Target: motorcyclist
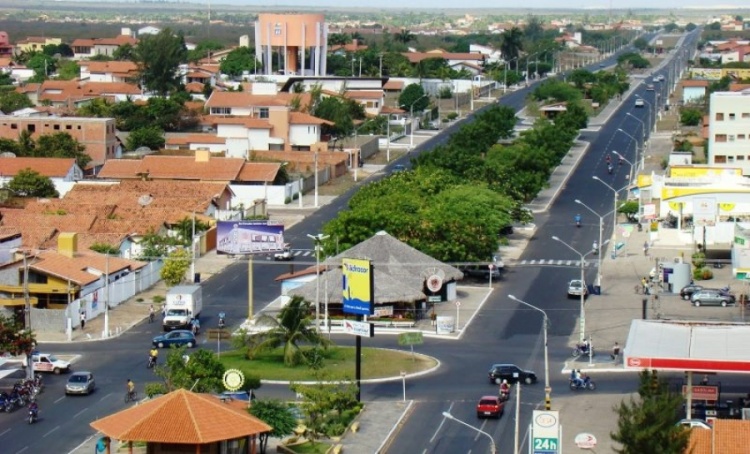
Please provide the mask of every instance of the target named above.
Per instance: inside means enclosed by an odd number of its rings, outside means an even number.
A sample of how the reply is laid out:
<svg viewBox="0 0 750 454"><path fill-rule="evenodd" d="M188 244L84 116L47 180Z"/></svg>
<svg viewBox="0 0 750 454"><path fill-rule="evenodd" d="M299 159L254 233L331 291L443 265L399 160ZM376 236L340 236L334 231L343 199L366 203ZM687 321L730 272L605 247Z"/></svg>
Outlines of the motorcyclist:
<svg viewBox="0 0 750 454"><path fill-rule="evenodd" d="M219 315L219 327L222 328L225 326L225 314L224 312L220 312Z"/></svg>
<svg viewBox="0 0 750 454"><path fill-rule="evenodd" d="M607 168L609 174L610 172L610 175L613 171L613 167L611 163L608 163Z"/></svg>
<svg viewBox="0 0 750 454"><path fill-rule="evenodd" d="M510 386L505 378L500 385L499 390L499 394L501 398L506 398L509 396L510 390Z"/></svg>
<svg viewBox="0 0 750 454"><path fill-rule="evenodd" d="M574 217L575 222L577 226L580 226L581 222L581 216L580 214L576 214Z"/></svg>
<svg viewBox="0 0 750 454"><path fill-rule="evenodd" d="M571 374L571 379L575 385L575 386L579 387L582 386L583 382L581 372L580 370L576 370L574 369Z"/></svg>
<svg viewBox="0 0 750 454"><path fill-rule="evenodd" d="M596 240L593 242L592 249L596 255L597 253L598 255L598 244Z"/></svg>
<svg viewBox="0 0 750 454"><path fill-rule="evenodd" d="M39 407L36 401L32 401L29 405L29 410L31 413L34 419L38 419Z"/></svg>
<svg viewBox="0 0 750 454"><path fill-rule="evenodd" d="M149 359L154 363L152 364L156 364L158 357L158 350L156 347L152 347L149 353Z"/></svg>
<svg viewBox="0 0 750 454"><path fill-rule="evenodd" d="M609 165L611 162L611 158L610 154L607 154L605 159L607 164Z"/></svg>
<svg viewBox="0 0 750 454"><path fill-rule="evenodd" d="M191 321L191 328L194 335L198 335L200 328L200 322L198 318L194 317Z"/></svg>

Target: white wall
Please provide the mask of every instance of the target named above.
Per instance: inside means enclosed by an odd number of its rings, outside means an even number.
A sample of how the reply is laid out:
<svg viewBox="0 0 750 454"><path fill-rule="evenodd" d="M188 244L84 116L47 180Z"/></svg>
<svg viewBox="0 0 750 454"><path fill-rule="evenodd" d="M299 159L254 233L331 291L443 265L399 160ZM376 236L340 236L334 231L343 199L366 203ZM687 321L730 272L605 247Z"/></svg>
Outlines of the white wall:
<svg viewBox="0 0 750 454"><path fill-rule="evenodd" d="M289 134L289 141L290 145L307 146L311 145L320 141L320 128L316 125L304 125L294 124L290 125ZM253 149L258 149L257 147L253 147Z"/></svg>
<svg viewBox="0 0 750 454"><path fill-rule="evenodd" d="M715 92L710 97L709 145L710 155L708 164L712 166L723 167L742 168L744 175L750 175L750 92ZM727 142L716 142L716 134L727 134ZM717 156L727 156L726 163L716 163ZM721 121L716 121L717 113L722 113L725 118ZM730 114L734 114L734 119L730 119ZM741 160L736 158L742 156Z"/></svg>
<svg viewBox="0 0 750 454"><path fill-rule="evenodd" d="M225 124L218 124L216 133L217 137L228 138L240 138L247 139L247 128L241 125Z"/></svg>
<svg viewBox="0 0 750 454"><path fill-rule="evenodd" d="M246 134L249 144L248 148L254 150L269 150L270 137L271 129L248 129Z"/></svg>
<svg viewBox="0 0 750 454"><path fill-rule="evenodd" d="M201 149L208 149L212 153L220 153L226 150L227 148L226 144L204 143L190 143L190 150L195 151Z"/></svg>
<svg viewBox="0 0 750 454"><path fill-rule="evenodd" d="M225 143L227 157L247 159L247 152L249 147L248 140L244 138L227 138Z"/></svg>

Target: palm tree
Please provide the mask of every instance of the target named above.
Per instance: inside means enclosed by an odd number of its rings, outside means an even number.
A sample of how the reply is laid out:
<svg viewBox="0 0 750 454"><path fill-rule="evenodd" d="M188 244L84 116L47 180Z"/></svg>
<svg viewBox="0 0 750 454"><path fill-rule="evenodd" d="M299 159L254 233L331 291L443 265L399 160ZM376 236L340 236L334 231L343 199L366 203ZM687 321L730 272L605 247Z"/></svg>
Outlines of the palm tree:
<svg viewBox="0 0 750 454"><path fill-rule="evenodd" d="M510 61L518 57L523 47L522 37L523 39L523 32L518 27L514 27L505 31L502 36L502 41L500 45L502 56L505 61ZM516 63L516 68L518 67L518 63Z"/></svg>
<svg viewBox="0 0 750 454"><path fill-rule="evenodd" d="M328 45L340 45L342 46L350 42L351 42L351 36L345 33L332 33L328 38Z"/></svg>
<svg viewBox="0 0 750 454"><path fill-rule="evenodd" d="M404 44L408 44L409 42L414 41L416 40L416 36L406 29L402 29L399 33L397 33L394 37L395 40Z"/></svg>
<svg viewBox="0 0 750 454"><path fill-rule="evenodd" d="M320 334L311 323L311 304L300 297L293 297L289 303L280 311L277 317L264 314L258 317L255 325L268 325L272 327L267 331L250 335L247 340L249 347L248 353L251 355L259 351L283 347L284 364L289 367L299 364L302 355L300 349L299 343L304 342L317 346L327 347L331 342Z"/></svg>

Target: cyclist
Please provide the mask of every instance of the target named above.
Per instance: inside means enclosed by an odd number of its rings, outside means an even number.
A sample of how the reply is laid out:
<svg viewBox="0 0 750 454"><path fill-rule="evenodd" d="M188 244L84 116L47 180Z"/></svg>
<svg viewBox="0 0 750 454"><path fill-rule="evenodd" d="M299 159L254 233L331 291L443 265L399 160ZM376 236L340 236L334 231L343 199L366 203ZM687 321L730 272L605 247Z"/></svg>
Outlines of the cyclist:
<svg viewBox="0 0 750 454"><path fill-rule="evenodd" d="M128 377L127 382L127 389L128 397L130 398L134 398L135 394L135 386L134 382L130 379Z"/></svg>
<svg viewBox="0 0 750 454"><path fill-rule="evenodd" d="M158 358L158 350L156 347L152 347L149 353L149 355L152 359L153 357L153 362L156 363L156 361Z"/></svg>

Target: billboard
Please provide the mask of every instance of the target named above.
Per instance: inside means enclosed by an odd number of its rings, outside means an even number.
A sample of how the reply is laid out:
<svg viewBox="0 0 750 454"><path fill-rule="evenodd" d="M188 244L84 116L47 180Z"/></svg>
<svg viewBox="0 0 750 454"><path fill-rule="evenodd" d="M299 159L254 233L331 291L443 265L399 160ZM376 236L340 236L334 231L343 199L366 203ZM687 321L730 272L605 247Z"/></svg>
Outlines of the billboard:
<svg viewBox="0 0 750 454"><path fill-rule="evenodd" d="M362 315L374 315L374 276L371 262L368 260L343 258L342 263L342 272L343 280L342 284L343 300L343 311L346 313Z"/></svg>
<svg viewBox="0 0 750 454"><path fill-rule="evenodd" d="M217 227L217 254L251 254L284 251L284 225L265 221L219 221Z"/></svg>

